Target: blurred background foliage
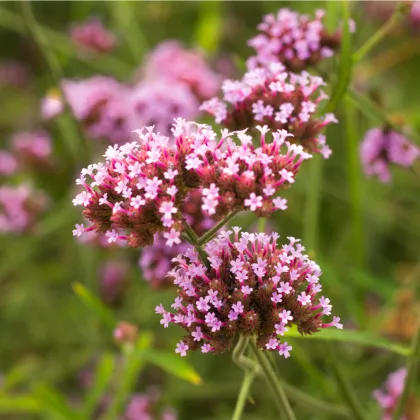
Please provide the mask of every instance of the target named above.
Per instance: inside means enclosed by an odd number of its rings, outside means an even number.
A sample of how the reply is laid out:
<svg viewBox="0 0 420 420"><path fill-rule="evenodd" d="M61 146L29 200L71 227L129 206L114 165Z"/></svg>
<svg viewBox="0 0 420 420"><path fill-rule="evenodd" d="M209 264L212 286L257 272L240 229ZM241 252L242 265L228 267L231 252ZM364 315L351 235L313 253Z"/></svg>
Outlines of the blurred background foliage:
<svg viewBox="0 0 420 420"><path fill-rule="evenodd" d="M75 191L74 180L82 167L102 154L106 144L91 144L80 135L73 136L64 119L62 124L45 124L40 117L40 99L55 85L42 55L26 31L20 3L1 3L0 8L0 61L14 59L24 64L29 80L25 87L0 86L0 145L7 150L10 136L17 131L47 127L53 141L53 168L49 172L25 170L12 182L29 181L48 195L48 209L29 233L0 235L0 379L0 418L9 419L45 418L40 406L57 407L50 412L50 419L67 418L60 407L58 391L64 400L85 394L80 384L80 374L107 356L112 358L126 351L114 343L111 328L71 288L80 282L92 296L100 296L100 268L106 260L121 260L130 264L126 290L119 304L108 309L113 319L129 321L138 327L141 341L136 348L160 349L166 362L160 363L143 355L141 364L134 371L133 387L141 392L155 385L161 392L161 405L175 407L179 419L230 419L243 373L232 362L229 354L215 356L191 355L178 366L171 353L182 332L174 328L162 329L153 308L160 303L168 304L173 299L173 290L152 290L138 267L139 249L104 249L80 243L71 234L74 224L80 221L79 210L70 204ZM322 267L324 289L347 327L375 333L406 345L410 342L418 315L420 204L418 164L411 170L394 169L391 184L380 184L374 179L365 179L354 148L349 141L349 127L357 146L368 129L380 125L378 118L346 96L336 112L341 123L327 130L333 156L314 170L314 164L304 167L294 187L285 194L289 202L289 210L274 217L267 223L282 236L302 237L311 254ZM177 39L192 47L201 46L211 63L221 56L230 60L241 74L244 61L252 52L246 43L265 14L286 6L308 14L323 6L340 17L341 10L323 2L77 2L32 2L32 8L62 73L67 78L80 78L99 74L110 75L122 81L133 77L148 51L164 40ZM408 132L420 133L418 74L420 66L420 35L401 24L353 68L351 86L381 106L379 114L407 128ZM311 395L336 404L343 404L334 382L323 342L315 340L290 339L294 348L292 358L276 360L284 380ZM402 355L358 345L343 344L335 349L371 418L377 418L378 412L370 393L381 384L388 373L404 364ZM81 57L69 41L69 25L97 15L117 36L118 46L115 52L95 57ZM357 25L357 32L352 36L353 52L378 29L382 22L366 11L366 3L351 1L351 15ZM277 419L265 383L252 388L253 404L248 404L244 419ZM334 419L339 417L313 411L299 405L295 408L299 419ZM248 227L256 224L255 216L237 216L236 222ZM117 383L125 375L115 374ZM69 133L73 146L66 143ZM199 386L196 374L203 379Z"/></svg>

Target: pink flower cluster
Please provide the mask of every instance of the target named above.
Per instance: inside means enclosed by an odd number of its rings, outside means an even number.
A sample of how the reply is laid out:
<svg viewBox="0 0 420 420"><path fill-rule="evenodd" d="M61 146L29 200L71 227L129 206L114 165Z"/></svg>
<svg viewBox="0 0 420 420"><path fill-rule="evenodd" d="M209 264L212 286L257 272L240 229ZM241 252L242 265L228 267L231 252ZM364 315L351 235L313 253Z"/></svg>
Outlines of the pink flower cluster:
<svg viewBox="0 0 420 420"><path fill-rule="evenodd" d="M170 40L159 44L149 55L143 69L146 79L161 78L171 83L171 89L174 83L185 83L189 88L198 98L205 99L215 95L220 86L221 82L220 75L213 71L205 61L203 56L199 51L187 50L177 41Z"/></svg>
<svg viewBox="0 0 420 420"><path fill-rule="evenodd" d="M200 349L202 353L215 352L223 352L231 348L237 334L248 336L256 336L258 347L265 350L275 351L287 358L292 347L280 339L291 325L295 324L300 334L314 334L321 328L333 327L342 328L339 317L333 317L333 322L325 322L322 316L331 314L332 306L328 298L319 295L322 289L319 279L321 272L320 267L304 254L305 248L294 238L289 238L289 244L277 247L278 234L267 235L263 233L255 234L245 233L239 234L240 228L233 228L233 239L232 231L222 232L206 245L209 268L204 265L193 248L189 248L185 253L176 257L177 266L169 274L178 288L178 296L172 306L174 313L165 310L162 305L156 306L156 312L162 315L161 323L166 328L171 323L178 324L188 333L177 346L176 352L183 356L189 351Z"/></svg>
<svg viewBox="0 0 420 420"><path fill-rule="evenodd" d="M229 129L237 130L254 127L258 124L265 124L273 131L285 129L293 136L293 141L300 144L311 152L320 152L326 159L330 156L331 150L326 143L325 138L320 132L324 127L332 122L337 122L333 114L327 114L321 117L315 115L321 101L328 98L321 88L325 84L322 78L311 75L305 71L300 74L289 73L281 63L272 63L263 68L258 68L248 71L240 81L226 80L222 85L223 99L213 98L203 103L200 109L209 113L215 117L216 123L221 123Z"/></svg>
<svg viewBox="0 0 420 420"><path fill-rule="evenodd" d="M287 187L295 181L295 177L302 162L311 157L302 147L290 144L286 139L289 135L285 130L272 133L273 143L266 142L267 127L256 127L261 131L259 147L253 146L252 137L243 132L232 133L224 129L219 140L210 127L178 119L173 128L173 139L155 133L152 126L137 130L141 143L134 142L107 148L105 162L92 165L82 170L81 177L75 182L85 189L73 199L73 204L85 207L83 214L93 223L88 228L78 224L73 233L78 236L85 232L94 230L106 234L110 243L122 239L126 240L130 246L139 247L152 244L154 233L162 232L168 246L179 244L183 217L180 213L182 204L189 190L202 188L202 209L210 216L223 217L232 211L248 209L265 218L278 209L286 210L286 200L275 196L278 191ZM239 145L234 142L233 135L240 141ZM127 234L121 234L119 230L125 230Z"/></svg>
<svg viewBox="0 0 420 420"><path fill-rule="evenodd" d="M258 25L259 34L247 42L247 44L256 50L257 55L249 58L247 62L248 68L253 68L266 65L275 62L281 62L289 69L293 71L299 71L313 65L315 65L321 60L332 56L340 46L341 38L340 30L330 35L326 30L323 21L325 14L325 10L318 10L312 20L308 15L303 15L285 8L282 8L275 14L266 15L262 23Z"/></svg>
<svg viewBox="0 0 420 420"><path fill-rule="evenodd" d="M76 45L98 53L106 53L112 51L116 45L116 37L111 31L106 30L101 20L97 18L93 18L74 26L71 30L71 34L70 35L72 40Z"/></svg>
<svg viewBox="0 0 420 420"><path fill-rule="evenodd" d="M40 164L44 165L50 161L52 154L51 139L48 133L44 131L36 131L32 132L19 132L13 135L11 141L13 150L19 161L22 161L23 165L30 164Z"/></svg>
<svg viewBox="0 0 420 420"><path fill-rule="evenodd" d="M18 163L14 155L11 153L5 150L0 150L0 175L10 175L12 174L16 171L18 167Z"/></svg>
<svg viewBox="0 0 420 420"><path fill-rule="evenodd" d="M383 410L382 420L392 420L392 416L404 388L407 372L405 368L402 368L394 372L389 375L385 383L385 391L379 390L374 390L373 395ZM402 420L406 420L406 416L399 419Z"/></svg>
<svg viewBox="0 0 420 420"><path fill-rule="evenodd" d="M21 233L31 228L41 210L45 209L46 203L46 197L38 192L35 192L33 189L26 185L21 185L17 187L7 186L0 186L0 233Z"/></svg>
<svg viewBox="0 0 420 420"><path fill-rule="evenodd" d="M157 396L150 393L148 394L134 394L130 399L126 407L124 415L118 420L159 420L157 419L166 420L176 420L177 417L173 411L167 408L161 415L157 415L156 411Z"/></svg>
<svg viewBox="0 0 420 420"><path fill-rule="evenodd" d="M122 261L109 261L104 263L100 268L99 275L100 295L103 302L109 305L114 305L119 303L127 285L129 269L129 265Z"/></svg>
<svg viewBox="0 0 420 420"><path fill-rule="evenodd" d="M168 278L167 275L171 268L171 263L172 259L186 251L187 247L187 243L181 243L170 248L166 246L165 241L159 234L155 234L153 245L143 248L139 260L139 266L143 278L150 283L153 288L159 288L173 284ZM202 212L201 205L202 196L200 190L192 190L185 199L182 208L182 213L185 218L196 234L200 236L208 230L214 225L214 221L211 217L207 216Z"/></svg>
<svg viewBox="0 0 420 420"><path fill-rule="evenodd" d="M391 177L390 168L390 164L394 164L406 168L411 167L420 154L420 149L408 141L402 134L388 129L374 128L367 132L360 147L360 155L365 174L368 176L376 175L380 181L385 183L390 181Z"/></svg>

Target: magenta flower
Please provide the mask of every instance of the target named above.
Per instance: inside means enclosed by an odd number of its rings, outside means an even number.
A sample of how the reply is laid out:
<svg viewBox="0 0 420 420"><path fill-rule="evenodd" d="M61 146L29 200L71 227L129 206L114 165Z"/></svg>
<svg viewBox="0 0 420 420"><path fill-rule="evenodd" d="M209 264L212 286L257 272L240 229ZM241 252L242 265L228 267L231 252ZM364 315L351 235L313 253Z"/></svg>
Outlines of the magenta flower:
<svg viewBox="0 0 420 420"><path fill-rule="evenodd" d="M360 155L365 174L368 176L376 175L380 181L385 183L390 181L391 175L389 167L392 164L407 168L413 165L414 161L420 156L420 149L411 143L402 135L394 131L386 130L379 128L374 128L367 132L360 147Z"/></svg>
<svg viewBox="0 0 420 420"><path fill-rule="evenodd" d="M5 86L12 86L22 88L28 85L29 81L29 75L27 70L22 63L12 60L5 61L0 61L0 87Z"/></svg>
<svg viewBox="0 0 420 420"><path fill-rule="evenodd" d="M273 194L293 183L301 163L310 157L301 146L292 145L284 139L291 135L284 131L273 132L273 143L266 143L267 127L257 127L261 132L259 148L251 143L252 138L243 131L235 134L241 145L235 144L233 135L224 130L220 141L209 126L178 119L174 125L172 139L153 132L153 126L136 130L142 143L132 142L122 146L107 147L106 162L92 165L83 170L81 176L76 182L85 189L73 200L74 205L82 205L85 209L83 214L93 224L86 228L80 226L72 233L78 237L82 232L95 230L106 235L110 244L124 238L130 246L139 247L152 244L154 233L162 232L168 246L179 244L182 227L182 204L189 190L203 187L203 209L210 215L221 217L235 210L253 209L257 214L266 217L279 208L285 208L284 201L275 201Z"/></svg>
<svg viewBox="0 0 420 420"><path fill-rule="evenodd" d="M99 276L99 288L102 301L110 305L117 304L121 299L127 285L129 266L128 264L120 261L110 261L105 263L100 267Z"/></svg>
<svg viewBox="0 0 420 420"><path fill-rule="evenodd" d="M70 36L73 42L78 46L97 53L107 53L113 50L116 45L116 37L111 31L106 30L101 20L97 18L93 18L72 27Z"/></svg>
<svg viewBox="0 0 420 420"><path fill-rule="evenodd" d="M24 164L28 163L48 165L52 154L51 139L48 133L44 131L37 131L35 132L21 132L14 134L11 140L13 150L18 157L22 160Z"/></svg>
<svg viewBox="0 0 420 420"><path fill-rule="evenodd" d="M374 397L383 410L382 420L392 420L392 416L404 388L407 372L405 368L402 368L394 372L389 375L385 383L385 391L379 389L374 391L373 394ZM400 418L400 420L406 420L406 416Z"/></svg>
<svg viewBox="0 0 420 420"><path fill-rule="evenodd" d="M11 175L17 170L18 164L13 154L12 154L5 150L0 150L0 175Z"/></svg>
<svg viewBox="0 0 420 420"><path fill-rule="evenodd" d="M232 231L222 232L206 246L210 268L204 266L193 248L189 248L186 252L174 259L178 266L168 273L178 287L178 296L173 304L174 312L169 312L160 304L155 311L162 315L162 324L166 327L171 323L179 324L187 333L177 347L176 352L183 356L200 348L203 353L212 352L223 352L231 348L237 334L256 336L258 348L275 351L287 358L291 349L287 342L281 342L279 336L283 336L289 326L295 325L301 334L314 334L322 328L333 327L342 328L339 317L334 317L332 322L323 321L323 315L330 313L332 307L327 299L319 296L322 289L319 279L321 272L319 266L304 254L305 248L294 238L289 238L290 243L278 249L276 232L270 235L245 233L239 234L240 228L233 228L234 233L232 239Z"/></svg>
<svg viewBox="0 0 420 420"><path fill-rule="evenodd" d="M328 97L321 89L325 84L322 78L303 72L299 75L287 72L281 63L273 63L264 68L258 68L247 72L240 81L225 80L222 86L223 94L223 99L214 98L203 103L200 109L209 113L215 117L216 123L220 123L232 130L239 130L259 125L266 125L273 131L286 129L294 137L290 141L297 142L311 152L319 152L327 159L332 152L325 142L325 136L320 133L323 128L332 122L337 122L333 114L327 114L323 117L315 116L320 103Z"/></svg>
<svg viewBox="0 0 420 420"><path fill-rule="evenodd" d="M187 50L177 41L165 41L157 46L149 55L144 65L144 72L146 79L165 79L172 89L173 82L181 82L186 84L192 93L201 99L206 99L216 94L220 86L221 82L220 76L211 69L205 61L204 57L199 51Z"/></svg>
<svg viewBox="0 0 420 420"><path fill-rule="evenodd" d="M21 185L17 187L5 186L0 186L0 233L21 233L31 228L35 222L37 217L46 207L46 197L42 193L34 191L32 188L26 185Z"/></svg>
<svg viewBox="0 0 420 420"><path fill-rule="evenodd" d="M258 25L260 33L252 39L248 41L248 45L256 50L257 55L249 58L247 62L248 68L253 68L267 65L274 62L279 62L285 65L286 68L295 71L299 71L316 64L323 59L333 56L340 46L341 38L341 31L339 30L330 35L326 30L323 21L325 11L321 10L317 11L314 18L294 12L285 8L279 9L276 15L272 14L266 15L262 23Z"/></svg>

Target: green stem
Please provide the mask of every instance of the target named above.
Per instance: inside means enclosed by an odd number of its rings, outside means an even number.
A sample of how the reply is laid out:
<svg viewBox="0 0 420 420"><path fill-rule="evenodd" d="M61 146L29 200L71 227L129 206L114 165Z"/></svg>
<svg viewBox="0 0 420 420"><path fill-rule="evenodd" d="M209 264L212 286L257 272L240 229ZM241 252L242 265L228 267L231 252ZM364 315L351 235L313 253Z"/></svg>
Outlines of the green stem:
<svg viewBox="0 0 420 420"><path fill-rule="evenodd" d="M185 229L185 233L181 234L182 238L194 246L200 257L200 258L207 268L211 268L209 263L207 254L199 244L198 241L199 240L197 235L196 235L194 231L182 215L179 213Z"/></svg>
<svg viewBox="0 0 420 420"><path fill-rule="evenodd" d="M321 187L323 175L323 168L324 162L317 155L310 164L309 171L310 169L309 178L311 181L307 185L306 203L304 217L304 232L303 234L306 246L309 251L315 252L317 248L318 229L319 219L319 215L321 204Z"/></svg>
<svg viewBox="0 0 420 420"><path fill-rule="evenodd" d="M248 395L250 389L253 381L256 374L256 369L251 371L247 371L245 372L240 391L238 397L233 415L231 420L240 420L245 407L245 405Z"/></svg>
<svg viewBox="0 0 420 420"><path fill-rule="evenodd" d="M287 420L297 420L287 398L285 391L282 385L278 380L274 372L268 359L264 353L257 348L255 342L251 341L251 347L260 365L268 383L272 392L274 399L276 405L279 411L280 418Z"/></svg>
<svg viewBox="0 0 420 420"><path fill-rule="evenodd" d="M361 189L362 191L361 172L359 162L357 126L353 105L347 100L344 101L345 109L345 123L347 144L348 172L348 182L350 193L350 198L352 217L352 228L354 260L360 269L364 264L364 233L362 207L362 200Z"/></svg>
<svg viewBox="0 0 420 420"><path fill-rule="evenodd" d="M83 163L89 161L89 153L85 153L89 150L89 145L78 124L72 116L72 113L63 93L61 87L61 82L63 78L62 71L57 59L49 46L48 40L37 22L29 0L25 0L21 2L23 19L30 36L35 43L45 62L48 68L48 73L52 82L59 91L64 105L65 110L64 119L57 119L60 130L75 158Z"/></svg>
<svg viewBox="0 0 420 420"><path fill-rule="evenodd" d="M412 352L408 362L407 369L407 374L403 391L399 399L398 404L395 411L393 415L393 420L399 420L403 415L406 408L408 399L411 391L415 385L415 381L416 373L418 369L418 365L420 357L420 325L419 325L415 336L413 340L412 347Z"/></svg>
<svg viewBox="0 0 420 420"><path fill-rule="evenodd" d="M395 27L398 22L400 18L404 13L404 4L400 3L388 21L371 36L359 49L353 56L353 62L356 63L358 62L373 48Z"/></svg>
<svg viewBox="0 0 420 420"><path fill-rule="evenodd" d="M258 221L258 231L262 233L266 232L265 231L266 222L266 218L260 217Z"/></svg>
<svg viewBox="0 0 420 420"><path fill-rule="evenodd" d="M345 401L352 412L355 419L360 420L365 420L364 411L350 383L349 382L345 372L343 370L340 362L337 356L337 347L332 345L331 343L327 343L326 345L331 366L333 370L336 380L338 384L339 391L341 392L344 402Z"/></svg>
<svg viewBox="0 0 420 420"><path fill-rule="evenodd" d="M236 210L227 215L226 217L198 239L198 243L200 246L205 244L211 240L217 233L221 228L237 215L240 211Z"/></svg>

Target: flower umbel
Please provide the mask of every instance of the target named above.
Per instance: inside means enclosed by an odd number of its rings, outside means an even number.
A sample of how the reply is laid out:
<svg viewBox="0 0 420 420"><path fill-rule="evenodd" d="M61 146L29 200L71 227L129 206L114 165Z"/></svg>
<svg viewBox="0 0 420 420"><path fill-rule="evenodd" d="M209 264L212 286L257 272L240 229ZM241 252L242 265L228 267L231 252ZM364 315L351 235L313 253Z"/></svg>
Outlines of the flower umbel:
<svg viewBox="0 0 420 420"><path fill-rule="evenodd" d="M184 357L189 352L200 348L203 353L212 352L221 353L231 348L237 335L256 336L258 348L275 351L287 358L292 347L280 339L291 325L295 325L301 334L314 334L322 328L331 327L343 328L338 317L334 317L332 322L325 322L322 315L330 315L332 306L327 298L318 296L322 289L319 279L321 272L319 266L304 254L305 248L294 238L288 238L290 243L279 248L277 244L278 235L239 233L240 228L233 228L233 236L231 231L221 232L218 237L207 244L206 249L211 268L207 269L200 261L196 252L191 248L174 260L178 265L169 274L179 288L177 297L172 307L175 312L167 312L161 304L156 308L156 312L162 315L161 323L166 328L170 323L179 324L187 333L177 347L177 353Z"/></svg>
<svg viewBox="0 0 420 420"><path fill-rule="evenodd" d="M273 63L264 68L258 68L248 71L240 81L227 80L222 84L223 100L215 98L203 103L200 109L213 115L217 123L221 123L229 129L238 130L265 124L272 130L287 130L293 137L292 141L302 145L306 149L312 152L319 152L327 159L331 153L330 148L326 145L325 136L320 133L323 128L332 122L337 122L333 114L327 114L321 117L316 115L320 102L329 97L321 89L325 84L321 77L311 75L305 71L300 74L289 73L281 63Z"/></svg>

